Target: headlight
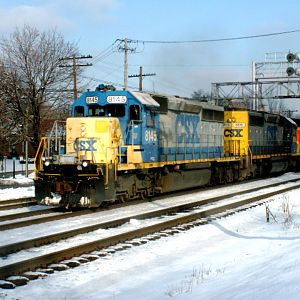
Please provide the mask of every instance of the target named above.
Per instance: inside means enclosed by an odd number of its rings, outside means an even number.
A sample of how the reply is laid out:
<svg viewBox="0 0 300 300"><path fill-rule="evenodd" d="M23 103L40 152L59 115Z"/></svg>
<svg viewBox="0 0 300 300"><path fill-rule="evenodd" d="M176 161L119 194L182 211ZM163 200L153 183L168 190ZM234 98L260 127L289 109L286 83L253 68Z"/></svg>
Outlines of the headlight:
<svg viewBox="0 0 300 300"><path fill-rule="evenodd" d="M83 160L82 165L85 169L88 165L89 164L88 161L84 161Z"/></svg>
<svg viewBox="0 0 300 300"><path fill-rule="evenodd" d="M44 163L44 164L47 168L50 164L50 160L46 160Z"/></svg>

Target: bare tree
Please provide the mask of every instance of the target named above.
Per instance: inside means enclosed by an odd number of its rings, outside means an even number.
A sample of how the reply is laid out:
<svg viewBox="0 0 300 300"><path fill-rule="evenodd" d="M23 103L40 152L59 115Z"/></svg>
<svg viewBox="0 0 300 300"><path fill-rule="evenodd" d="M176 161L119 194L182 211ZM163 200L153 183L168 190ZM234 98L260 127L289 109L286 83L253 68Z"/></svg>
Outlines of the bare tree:
<svg viewBox="0 0 300 300"><path fill-rule="evenodd" d="M69 90L72 83L72 77L69 70L65 68L59 68L61 58L74 55L78 53L77 47L73 43L65 42L63 36L55 30L51 30L42 32L35 28L26 25L21 29L17 28L10 37L1 41L0 66L0 101L6 112L7 121L9 121L11 133L19 140L30 140L33 144L34 149L37 149L41 132L43 122L48 119L54 119L53 114L71 103L71 93L65 93ZM2 123L0 126L4 127Z"/></svg>

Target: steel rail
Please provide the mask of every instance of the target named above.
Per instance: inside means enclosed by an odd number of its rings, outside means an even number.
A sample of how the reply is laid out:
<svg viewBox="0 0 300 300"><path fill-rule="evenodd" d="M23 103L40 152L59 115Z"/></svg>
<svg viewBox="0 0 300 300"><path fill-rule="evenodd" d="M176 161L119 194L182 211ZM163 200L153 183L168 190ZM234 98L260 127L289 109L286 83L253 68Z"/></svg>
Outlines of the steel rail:
<svg viewBox="0 0 300 300"><path fill-rule="evenodd" d="M5 230L28 226L52 221L57 221L62 219L66 219L72 217L78 216L86 214L90 214L94 212L85 210L83 211L77 211L75 212L71 211L61 212L54 215L48 216L43 217L34 219L24 220L16 222L1 224L0 225L0 231L4 231Z"/></svg>
<svg viewBox="0 0 300 300"><path fill-rule="evenodd" d="M204 208L199 211L188 214L184 216L175 216L174 219L165 221L161 220L155 224L137 229L131 230L127 232L113 235L109 237L96 240L71 247L66 249L55 251L26 260L17 262L0 267L0 279L4 279L11 275L17 275L29 270L34 270L40 267L45 267L51 263L56 263L64 259L69 259L76 256L96 250L102 249L106 247L122 243L135 238L139 238L157 232L180 225L195 221L199 219L211 217L213 215L221 213L259 201L300 187L300 183L296 185L261 194L256 196L250 196L244 199L235 201L217 206ZM157 211L152 213L157 214ZM165 211L166 209L161 210Z"/></svg>
<svg viewBox="0 0 300 300"><path fill-rule="evenodd" d="M37 203L35 199L35 197L28 197L26 198L13 199L5 200L1 200L0 203L0 210L7 210L24 207L25 206L36 205Z"/></svg>
<svg viewBox="0 0 300 300"><path fill-rule="evenodd" d="M52 208L44 207L43 209L31 211L17 213L0 216L0 222L9 221L17 219L25 218L39 215L52 213L59 209L55 208Z"/></svg>

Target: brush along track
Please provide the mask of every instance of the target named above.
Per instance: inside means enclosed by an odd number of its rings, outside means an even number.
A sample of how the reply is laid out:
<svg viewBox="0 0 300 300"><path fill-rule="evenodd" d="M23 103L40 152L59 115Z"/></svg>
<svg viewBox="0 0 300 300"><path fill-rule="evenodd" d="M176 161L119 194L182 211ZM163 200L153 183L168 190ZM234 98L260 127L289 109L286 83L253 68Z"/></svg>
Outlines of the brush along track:
<svg viewBox="0 0 300 300"><path fill-rule="evenodd" d="M35 224L39 224L52 221L56 221L72 217L77 217L83 215L94 213L101 211L104 208L100 208L91 210L69 211L62 212L59 208L46 208L43 210L33 211L16 214L12 214L5 216L0 216L0 223L9 220L13 220L19 218L28 218L33 216L44 215L33 219L19 220L15 222L11 222L3 224L0 224L0 231L19 228ZM173 212L177 212L185 209L189 209L198 205L208 204L207 203L221 200L227 197L231 197L241 195L247 193L254 192L262 188L263 186L258 186L254 188L248 188L241 190L238 192L231 193L224 196L216 197L207 199L206 201L202 200L197 202L196 204L192 203L187 203L181 207L175 208ZM263 187L266 188L274 187L279 184L283 184L291 182L297 182L300 178L285 180L280 182L268 184ZM119 206L130 205L134 205L137 203L142 203L142 200L137 201L127 202L123 204L115 204L109 207L112 209ZM162 199L167 196L159 196L154 199ZM78 234L75 230L73 234L66 237L69 237ZM173 195L181 194L182 191L172 194ZM88 231L96 230L93 228ZM44 216L46 214L50 214L52 215ZM65 234L62 238L66 238ZM222 189L222 186L217 188ZM11 199L6 201L12 201ZM145 199L144 202L148 202ZM82 231L78 233L83 233ZM58 240L60 239L58 235ZM50 213L57 213L53 214Z"/></svg>
<svg viewBox="0 0 300 300"><path fill-rule="evenodd" d="M259 204L257 201L298 188L300 187L300 183L287 187L278 187L277 191L264 192L256 196L248 196L238 200L232 200L211 205L178 215L166 216L167 213L173 212L173 206L169 212L166 208L147 213L148 218L159 215L166 215L161 219L152 221L153 224L140 226L140 228L119 233L112 234L108 237L96 239L92 241L82 243L78 245L37 256L33 258L13 263L0 267L0 279L4 279L11 275L23 274L25 272L31 270L35 270L40 267L46 267L50 264L57 263L67 259L97 250L104 249L110 246L124 243L135 244L130 240L137 238L143 237L157 233L165 230L171 234L181 231L185 227L191 227L190 221L199 224L209 222L210 217L219 214L223 214L227 215L233 212L229 211L238 208L245 209L245 205L251 204L248 208ZM145 214L132 216L130 217L139 219L145 217ZM91 260L97 258L96 255L91 255ZM90 260L87 254L85 261ZM157 237L150 237L147 239L156 239ZM98 258L102 254L98 252ZM166 235L165 231L162 235ZM55 269L55 265L52 267ZM82 260L84 261L84 256Z"/></svg>

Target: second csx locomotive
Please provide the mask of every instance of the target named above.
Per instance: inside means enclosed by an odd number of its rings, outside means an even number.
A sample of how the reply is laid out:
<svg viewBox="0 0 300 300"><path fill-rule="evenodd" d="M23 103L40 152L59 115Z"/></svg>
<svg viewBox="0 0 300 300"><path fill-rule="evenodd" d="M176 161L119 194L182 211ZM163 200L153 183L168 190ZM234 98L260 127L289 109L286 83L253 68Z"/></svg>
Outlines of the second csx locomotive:
<svg viewBox="0 0 300 300"><path fill-rule="evenodd" d="M96 207L105 202L124 201L139 197L144 198L155 194L206 185L242 180L248 177L263 176L288 170L295 170L299 165L299 148L300 140L298 126L292 119L271 113L234 110L226 110L222 107L203 102L193 101L178 97L111 89L101 85L94 91L88 91L74 102L71 115L61 129L57 122L49 137L42 138L35 160L35 186L37 200L42 203L67 207Z"/></svg>

